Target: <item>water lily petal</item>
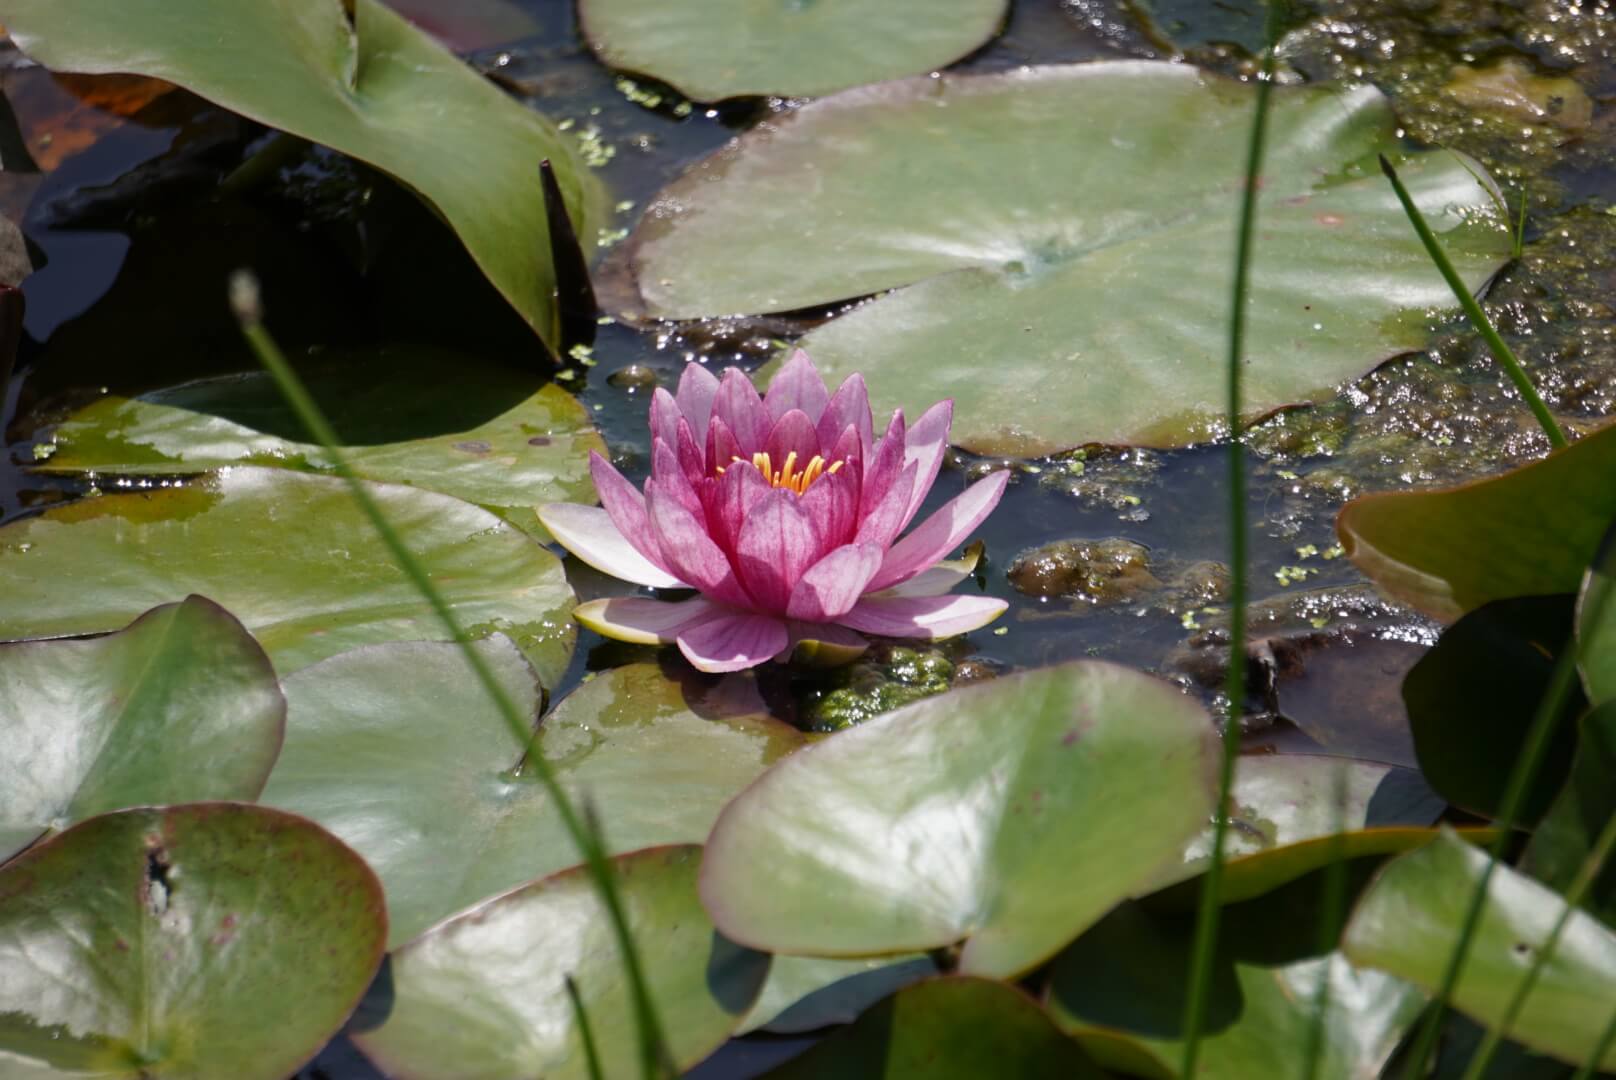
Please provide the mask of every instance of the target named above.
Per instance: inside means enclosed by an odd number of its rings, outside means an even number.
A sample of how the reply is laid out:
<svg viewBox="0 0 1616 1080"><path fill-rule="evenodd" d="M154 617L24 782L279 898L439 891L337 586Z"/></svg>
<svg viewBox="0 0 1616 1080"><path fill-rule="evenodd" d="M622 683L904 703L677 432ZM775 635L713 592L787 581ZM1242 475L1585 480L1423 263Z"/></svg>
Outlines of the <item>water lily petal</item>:
<svg viewBox="0 0 1616 1080"><path fill-rule="evenodd" d="M983 544L979 541L968 548L961 559L940 562L902 583L871 595L875 597L906 597L939 596L949 592L960 583L973 574L984 550Z"/></svg>
<svg viewBox="0 0 1616 1080"><path fill-rule="evenodd" d="M756 453L765 449L765 442L772 424L768 411L747 375L738 368L727 368L723 375L713 401L712 412L714 419L723 421L740 445L740 457L749 459Z"/></svg>
<svg viewBox="0 0 1616 1080"><path fill-rule="evenodd" d="M631 483L604 457L597 452L591 451L589 464L592 480L603 507L624 538L655 567L666 572L668 569L661 559L660 550L650 527L642 492Z"/></svg>
<svg viewBox="0 0 1616 1080"><path fill-rule="evenodd" d="M771 468L778 472L784 468L788 455L795 453L794 471L800 473L812 458L819 455L819 442L813 422L804 411L792 409L783 414L773 425L764 447L770 458Z"/></svg>
<svg viewBox="0 0 1616 1080"><path fill-rule="evenodd" d="M807 416L811 424L817 423L829 402L830 394L822 378L812 363L807 352L797 348L771 382L764 399L771 416L777 421L789 411L800 410Z"/></svg>
<svg viewBox="0 0 1616 1080"><path fill-rule="evenodd" d="M714 416L709 423L705 444L706 467L710 471L720 468L726 468L737 460L751 461L751 454L743 455L741 447L728 426L721 418Z"/></svg>
<svg viewBox="0 0 1616 1080"><path fill-rule="evenodd" d="M710 419L713 401L719 386L719 379L699 363L687 363L680 377L675 399L683 416L690 425L698 446L704 445L707 426Z"/></svg>
<svg viewBox="0 0 1616 1080"><path fill-rule="evenodd" d="M741 528L752 505L773 490L757 468L749 461L732 463L709 490L710 494L704 502L709 535L733 560Z"/></svg>
<svg viewBox="0 0 1616 1080"><path fill-rule="evenodd" d="M572 612L576 620L604 637L636 644L672 644L681 630L694 628L699 623L729 613L725 609L699 596L676 602L663 601L642 597L616 597L597 599L580 605Z"/></svg>
<svg viewBox="0 0 1616 1080"><path fill-rule="evenodd" d="M866 456L866 465L860 502L860 518L868 516L900 474L904 465L905 443L905 429L903 413L900 409L894 412L884 436L877 442L870 455Z"/></svg>
<svg viewBox="0 0 1616 1080"><path fill-rule="evenodd" d="M973 484L930 516L925 522L890 548L882 566L869 588L874 592L905 581L938 562L962 542L987 516L999 502L1009 478L1008 470L999 470Z"/></svg>
<svg viewBox="0 0 1616 1080"><path fill-rule="evenodd" d="M747 513L736 543L736 568L747 591L763 610L784 613L793 587L808 567L818 560L819 552L815 531L794 494L778 487L753 503Z"/></svg>
<svg viewBox="0 0 1616 1080"><path fill-rule="evenodd" d="M690 423L682 416L677 425L676 453L681 470L692 486L699 485L703 479L707 479L707 469L703 449L697 441Z"/></svg>
<svg viewBox="0 0 1616 1080"><path fill-rule="evenodd" d="M685 587L685 582L650 561L627 541L606 510L574 503L550 503L535 508L539 519L558 542L584 562L602 572L626 581L658 588Z"/></svg>
<svg viewBox="0 0 1616 1080"><path fill-rule="evenodd" d="M866 385L860 373L853 373L847 377L831 398L817 422L817 427L821 446L831 445L847 427L851 426L858 432L863 457L868 457L873 444L873 419Z"/></svg>
<svg viewBox="0 0 1616 1080"><path fill-rule="evenodd" d="M1007 602L993 597L957 595L951 596L888 598L866 597L838 620L841 624L866 633L887 637L937 639L969 632L989 623L1007 608Z"/></svg>
<svg viewBox="0 0 1616 1080"><path fill-rule="evenodd" d="M669 492L677 496L686 509L705 525L705 511L688 476L678 460L678 456L670 444L658 437L652 440L652 478L662 483Z"/></svg>
<svg viewBox="0 0 1616 1080"><path fill-rule="evenodd" d="M786 610L789 617L810 622L829 622L849 611L858 601L865 587L881 566L884 545L859 543L844 546L830 552L807 569L792 589Z"/></svg>
<svg viewBox="0 0 1616 1080"><path fill-rule="evenodd" d="M827 552L852 541L858 525L858 507L861 479L856 467L849 467L822 476L812 484L798 502L814 528L818 550Z"/></svg>
<svg viewBox="0 0 1616 1080"><path fill-rule="evenodd" d="M925 412L907 433L905 449L905 462L916 462L919 467L909 505L897 532L901 532L915 516L935 481L947 449L954 402L948 399L935 404Z"/></svg>
<svg viewBox="0 0 1616 1080"><path fill-rule="evenodd" d="M788 645L789 637L784 621L772 616L752 614L730 614L707 621L677 634L678 647L694 667L706 672L719 673L741 670L761 664L781 652Z"/></svg>
<svg viewBox="0 0 1616 1080"><path fill-rule="evenodd" d="M915 486L919 463L909 462L896 480L889 484L881 499L858 524L855 542L876 544L883 552L890 546L903 525L903 520L911 501L911 494Z"/></svg>
<svg viewBox="0 0 1616 1080"><path fill-rule="evenodd" d="M649 422L653 438L661 438L671 446L675 445L677 440L677 423L683 415L673 396L664 388L658 387L653 391L649 414Z"/></svg>
<svg viewBox="0 0 1616 1080"><path fill-rule="evenodd" d="M684 506L678 495L668 490L662 481L654 478L647 483L646 499L649 517L664 561L673 572L712 599L741 608L751 607L750 599L741 587L726 555L708 535L701 521Z"/></svg>

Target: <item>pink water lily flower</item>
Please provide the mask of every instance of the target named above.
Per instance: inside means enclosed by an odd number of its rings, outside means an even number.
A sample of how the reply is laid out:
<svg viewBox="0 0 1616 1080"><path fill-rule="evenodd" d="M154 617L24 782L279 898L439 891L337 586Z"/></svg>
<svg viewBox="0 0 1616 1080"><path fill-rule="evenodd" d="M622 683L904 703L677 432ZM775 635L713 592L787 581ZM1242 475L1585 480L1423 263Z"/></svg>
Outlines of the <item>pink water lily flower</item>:
<svg viewBox="0 0 1616 1080"><path fill-rule="evenodd" d="M617 578L656 588L693 588L699 596L675 602L638 597L591 601L575 610L578 620L607 637L638 643L675 643L694 666L708 672L727 672L790 656L799 643L847 660L868 646L862 634L907 638L943 638L976 629L998 616L1007 604L991 597L945 594L971 570L968 564L941 563L996 507L1009 475L999 471L970 486L900 539L937 477L948 442L953 402L939 402L908 429L901 410L895 412L883 436L876 438L864 380L854 373L832 395L805 352L798 349L760 397L745 373L731 367L718 379L699 364L686 365L675 396L657 388L650 408L652 472L642 494L600 454L591 455L591 473L604 508L565 503L539 507L539 517L557 540L586 563Z"/></svg>

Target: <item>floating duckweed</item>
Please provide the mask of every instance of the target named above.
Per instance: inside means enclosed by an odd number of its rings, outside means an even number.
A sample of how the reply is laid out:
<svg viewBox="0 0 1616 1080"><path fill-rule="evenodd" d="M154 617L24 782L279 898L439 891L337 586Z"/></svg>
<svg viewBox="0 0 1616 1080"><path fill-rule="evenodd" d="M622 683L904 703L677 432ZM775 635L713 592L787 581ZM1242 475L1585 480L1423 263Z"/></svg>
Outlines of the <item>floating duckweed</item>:
<svg viewBox="0 0 1616 1080"><path fill-rule="evenodd" d="M1288 586L1303 581L1319 572L1317 568L1295 565L1293 566L1283 566L1274 572L1274 576L1281 586Z"/></svg>
<svg viewBox="0 0 1616 1080"><path fill-rule="evenodd" d="M1315 544L1307 544L1296 547L1295 550L1297 557L1305 559L1319 554L1319 550Z"/></svg>

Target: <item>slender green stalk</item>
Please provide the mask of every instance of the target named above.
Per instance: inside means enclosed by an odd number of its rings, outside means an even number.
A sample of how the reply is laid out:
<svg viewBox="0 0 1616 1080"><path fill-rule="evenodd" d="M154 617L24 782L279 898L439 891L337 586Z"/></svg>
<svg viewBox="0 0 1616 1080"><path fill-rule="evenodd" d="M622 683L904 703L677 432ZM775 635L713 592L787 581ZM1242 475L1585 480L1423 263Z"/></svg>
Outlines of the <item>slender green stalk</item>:
<svg viewBox="0 0 1616 1080"><path fill-rule="evenodd" d="M1587 1060L1581 1064L1570 1080L1590 1080L1599 1064L1603 1061L1613 1045L1616 1045L1616 1013L1613 1013L1610 1021L1603 1033L1594 1051Z"/></svg>
<svg viewBox="0 0 1616 1080"><path fill-rule="evenodd" d="M264 326L257 282L248 272L238 271L230 282L230 300L246 340L310 435L320 444L401 570L432 608L461 649L466 661L524 750L524 759L531 765L554 804L564 826L581 855L609 916L632 992L639 1030L642 1072L645 1077L674 1076L677 1072L669 1057L609 861L598 836L579 815L536 746L537 732L522 714L430 578L428 571L403 541L347 462L336 434Z"/></svg>
<svg viewBox="0 0 1616 1080"><path fill-rule="evenodd" d="M1245 456L1244 452L1242 376L1249 273L1254 244L1258 192L1276 64L1275 49L1283 0L1269 0L1266 25L1268 42L1258 83L1253 121L1248 144L1236 246L1228 338L1226 417L1230 434L1227 483L1230 527L1231 609L1228 670L1225 687L1226 707L1210 863L1204 878L1197 912L1195 938L1183 1024L1184 1042L1180 1078L1190 1080L1195 1076L1218 936L1225 843L1245 692L1245 607L1247 591L1247 549Z"/></svg>
<svg viewBox="0 0 1616 1080"><path fill-rule="evenodd" d="M1489 850L1489 858L1468 903L1454 950L1450 955L1437 990L1428 1007L1403 1071L1404 1080L1422 1080L1426 1073L1426 1064L1434 1048L1450 999L1459 980L1484 909L1493 871L1501 862L1524 803L1569 694L1577 681L1577 650L1573 639L1561 651L1508 781L1496 821L1497 832ZM1597 622L1613 589L1594 590L1588 617Z"/></svg>
<svg viewBox="0 0 1616 1080"><path fill-rule="evenodd" d="M1521 185L1520 202L1514 231L1512 249L1512 257L1517 260L1521 259L1524 248L1524 233L1528 202L1528 189L1524 180Z"/></svg>
<svg viewBox="0 0 1616 1080"><path fill-rule="evenodd" d="M589 1077L593 1080L605 1080L602 1068L588 1015L575 981L569 973L564 980L565 988L572 1006L576 1023L580 1033Z"/></svg>
<svg viewBox="0 0 1616 1080"><path fill-rule="evenodd" d="M1330 974L1346 903L1347 875L1345 823L1348 797L1347 771L1344 766L1336 769L1333 794L1334 812L1330 859L1326 873L1323 903L1320 917L1318 944L1324 963L1314 996L1300 1080L1315 1080L1322 1060L1326 1027L1325 1018L1329 1005Z"/></svg>
<svg viewBox="0 0 1616 1080"><path fill-rule="evenodd" d="M1413 201L1388 159L1381 154L1380 164L1429 256L1460 303L1475 330L1483 337L1495 359L1504 369L1531 410L1554 448L1561 448L1567 445L1566 437L1516 357L1492 325L1477 301L1458 274Z"/></svg>
<svg viewBox="0 0 1616 1080"><path fill-rule="evenodd" d="M1616 844L1616 813L1606 823L1564 896L1565 906L1526 971L1500 1020L1489 1028L1483 1041L1467 1066L1463 1080L1480 1080L1505 1034L1512 1030L1526 999L1535 985L1544 967L1558 946L1561 935Z"/></svg>

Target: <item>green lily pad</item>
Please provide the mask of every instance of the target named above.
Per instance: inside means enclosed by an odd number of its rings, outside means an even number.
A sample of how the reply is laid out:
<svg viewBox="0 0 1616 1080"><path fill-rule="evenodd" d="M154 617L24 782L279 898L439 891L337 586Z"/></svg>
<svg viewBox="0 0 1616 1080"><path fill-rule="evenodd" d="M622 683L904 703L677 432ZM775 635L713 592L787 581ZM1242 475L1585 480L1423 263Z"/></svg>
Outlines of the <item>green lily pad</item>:
<svg viewBox="0 0 1616 1080"><path fill-rule="evenodd" d="M901 988L919 980L940 973L935 960L925 953L905 956L845 959L775 955L771 963L769 976L753 1008L737 1030L739 1035L759 1029L778 1034L794 1034L853 1022L864 1009Z"/></svg>
<svg viewBox="0 0 1616 1080"><path fill-rule="evenodd" d="M940 398L956 398L952 439L973 452L1039 454L1092 442L1182 445L1216 435L1223 407L1227 309L1235 223L1253 88L1178 64L1129 61L1034 68L1002 75L922 78L847 91L762 125L686 173L651 203L626 249L646 312L666 319L793 310L896 289L811 332L802 343L829 379L861 370L876 404L915 415ZM1396 155L1395 120L1386 99L1368 87L1277 89L1251 288L1245 403L1253 416L1332 393L1338 383L1425 341L1427 311L1453 302L1378 170L1361 166L1378 151ZM1402 173L1469 284L1479 288L1509 255L1508 230L1495 214L1496 191L1474 161L1440 150L1403 160Z"/></svg>
<svg viewBox="0 0 1616 1080"><path fill-rule="evenodd" d="M200 596L153 609L119 632L88 640L0 644L0 861L43 834L103 812L139 805L230 799L249 801L257 797L280 749L286 705L268 658L246 630L226 611Z"/></svg>
<svg viewBox="0 0 1616 1080"><path fill-rule="evenodd" d="M416 643L350 651L285 679L288 714L286 743L262 800L311 817L354 846L377 871L387 890L395 946L456 910L581 861L544 788L529 769L513 774L522 750L453 645ZM740 676L714 683L691 676L684 681L668 678L653 664L636 664L603 673L570 693L542 723L539 747L570 796L594 807L610 852L703 840L723 805L774 761L803 742L795 730L769 717L750 680ZM537 716L542 690L520 652L497 637L479 646L522 711Z"/></svg>
<svg viewBox="0 0 1616 1080"><path fill-rule="evenodd" d="M917 702L819 742L776 766L726 808L708 839L702 887L708 909L727 936L755 947L794 954L848 956L906 952L965 942L959 964L963 972L1009 978L1038 965L1120 900L1159 877L1206 821L1212 805L1216 751L1213 728L1203 709L1167 684L1118 665L1084 662L1012 675Z"/></svg>
<svg viewBox="0 0 1616 1080"><path fill-rule="evenodd" d="M343 480L277 469L237 468L192 481L155 483L54 508L0 530L0 639L47 638L112 631L157 604L200 592L226 607L253 633L282 674L358 645L395 640L441 640L448 637L434 611L395 566ZM567 666L576 635L569 615L573 599L556 557L487 511L446 496L401 486L372 484L369 491L407 544L424 563L462 622L476 637L502 631L515 638L550 686Z"/></svg>
<svg viewBox="0 0 1616 1080"><path fill-rule="evenodd" d="M968 54L992 37L1006 16L1007 0L886 0L874 4L853 0L713 0L697 5L666 4L651 0L584 0L579 9L581 27L601 60L612 67L646 74L671 85L697 101L712 101L744 95L818 96L860 85L932 71Z"/></svg>
<svg viewBox="0 0 1616 1080"><path fill-rule="evenodd" d="M345 441L344 454L356 472L367 479L413 485L477 503L545 539L531 506L548 501L594 502L588 466L590 450L607 451L582 404L555 385L509 367L440 350L412 347L330 356L299 365L307 387ZM108 395L70 416L52 433L54 448L40 471L151 475L189 473L230 465L250 464L320 471L328 469L322 449L306 441L304 429L266 373L255 372L204 379L130 398Z"/></svg>
<svg viewBox="0 0 1616 1080"><path fill-rule="evenodd" d="M345 1021L381 964L387 922L382 894L374 875L352 851L308 821L266 808L228 802L128 810L92 818L16 857L0 874L0 1075L21 1078L75 1076L130 1080L281 1080L314 1055Z"/></svg>
<svg viewBox="0 0 1616 1080"><path fill-rule="evenodd" d="M1216 962L1197 1075L1210 1080L1241 1080L1292 1075L1304 1058L1316 1016L1320 979L1328 979L1317 1074L1320 1080L1352 1080L1379 1075L1408 1025L1419 1015L1425 996L1404 980L1349 964L1338 952L1271 964L1238 956L1240 941L1228 941ZM1194 937L1192 917L1156 917L1133 906L1124 906L1075 942L1054 962L1047 1001L1057 1025L1078 1039L1095 1059L1110 1067L1165 1080L1177 1076L1183 1052L1183 1021Z"/></svg>
<svg viewBox="0 0 1616 1080"><path fill-rule="evenodd" d="M853 1024L831 1034L806 1053L767 1074L769 1080L814 1080L825 1077L858 1077L873 1080L967 1080L989 1076L1015 1077L1030 1080L1097 1080L1104 1075L1074 1042L1057 1031L1046 1012L1019 990L996 981L966 976L953 976L924 981L900 991L876 1005Z"/></svg>
<svg viewBox="0 0 1616 1080"><path fill-rule="evenodd" d="M1496 817L1535 716L1549 686L1557 655L1569 645L1573 603L1568 595L1497 600L1469 613L1444 631L1436 645L1408 672L1402 688L1421 770L1434 789L1448 802L1484 816ZM1534 780L1518 813L1521 823L1534 824L1548 808L1569 773L1576 744L1575 719L1588 704L1573 683Z"/></svg>
<svg viewBox="0 0 1616 1080"><path fill-rule="evenodd" d="M1596 705L1616 699L1616 524L1613 524L1590 568L1579 595L1577 606L1577 635L1582 682L1589 700Z"/></svg>
<svg viewBox="0 0 1616 1080"><path fill-rule="evenodd" d="M1349 502L1338 515L1337 530L1348 557L1386 593L1448 622L1495 599L1577 592L1616 510L1616 426L1610 424L1539 461L1491 478L1441 490L1372 495Z"/></svg>
<svg viewBox="0 0 1616 1080"><path fill-rule="evenodd" d="M24 52L57 72L140 74L164 79L259 122L338 150L396 177L444 218L500 293L553 348L558 342L558 312L538 166L547 157L555 163L577 233L587 244L609 217L603 187L582 164L574 143L540 115L518 103L378 0L269 0L241 5L202 0L133 0L109 6L96 0L17 0L5 9L6 28Z"/></svg>
<svg viewBox="0 0 1616 1080"><path fill-rule="evenodd" d="M634 1070L637 1041L634 1013L614 935L589 875L579 866L521 887L442 924L391 954L391 1010L380 1026L355 1032L355 1042L388 1075L433 1078L585 1080L590 1075L565 980L575 981L605 1076L627 1076ZM615 858L614 869L628 922L674 1063L683 1069L702 1059L734 1030L758 994L769 968L769 956L733 945L714 930L697 897L699 846L651 848Z"/></svg>
<svg viewBox="0 0 1616 1080"><path fill-rule="evenodd" d="M1430 990L1440 984L1467 907L1487 861L1487 854L1448 831L1422 848L1391 861L1359 901L1343 938L1343 949L1354 962L1390 972ZM1592 1056L1616 1002L1616 933L1585 912L1574 912L1507 1036L1572 1064ZM1455 1007L1485 1025L1500 1022L1522 979L1565 907L1562 897L1506 865L1494 869L1481 919L1451 1001ZM1598 1067L1616 1069L1616 1047L1610 1047Z"/></svg>
<svg viewBox="0 0 1616 1080"><path fill-rule="evenodd" d="M1608 701L1583 716L1570 778L1535 830L1522 860L1522 868L1561 893L1568 889L1595 845L1597 836L1616 812L1616 791L1610 780L1616 776L1616 701ZM1592 884L1583 905L1610 924L1616 926L1616 862L1607 861Z"/></svg>

